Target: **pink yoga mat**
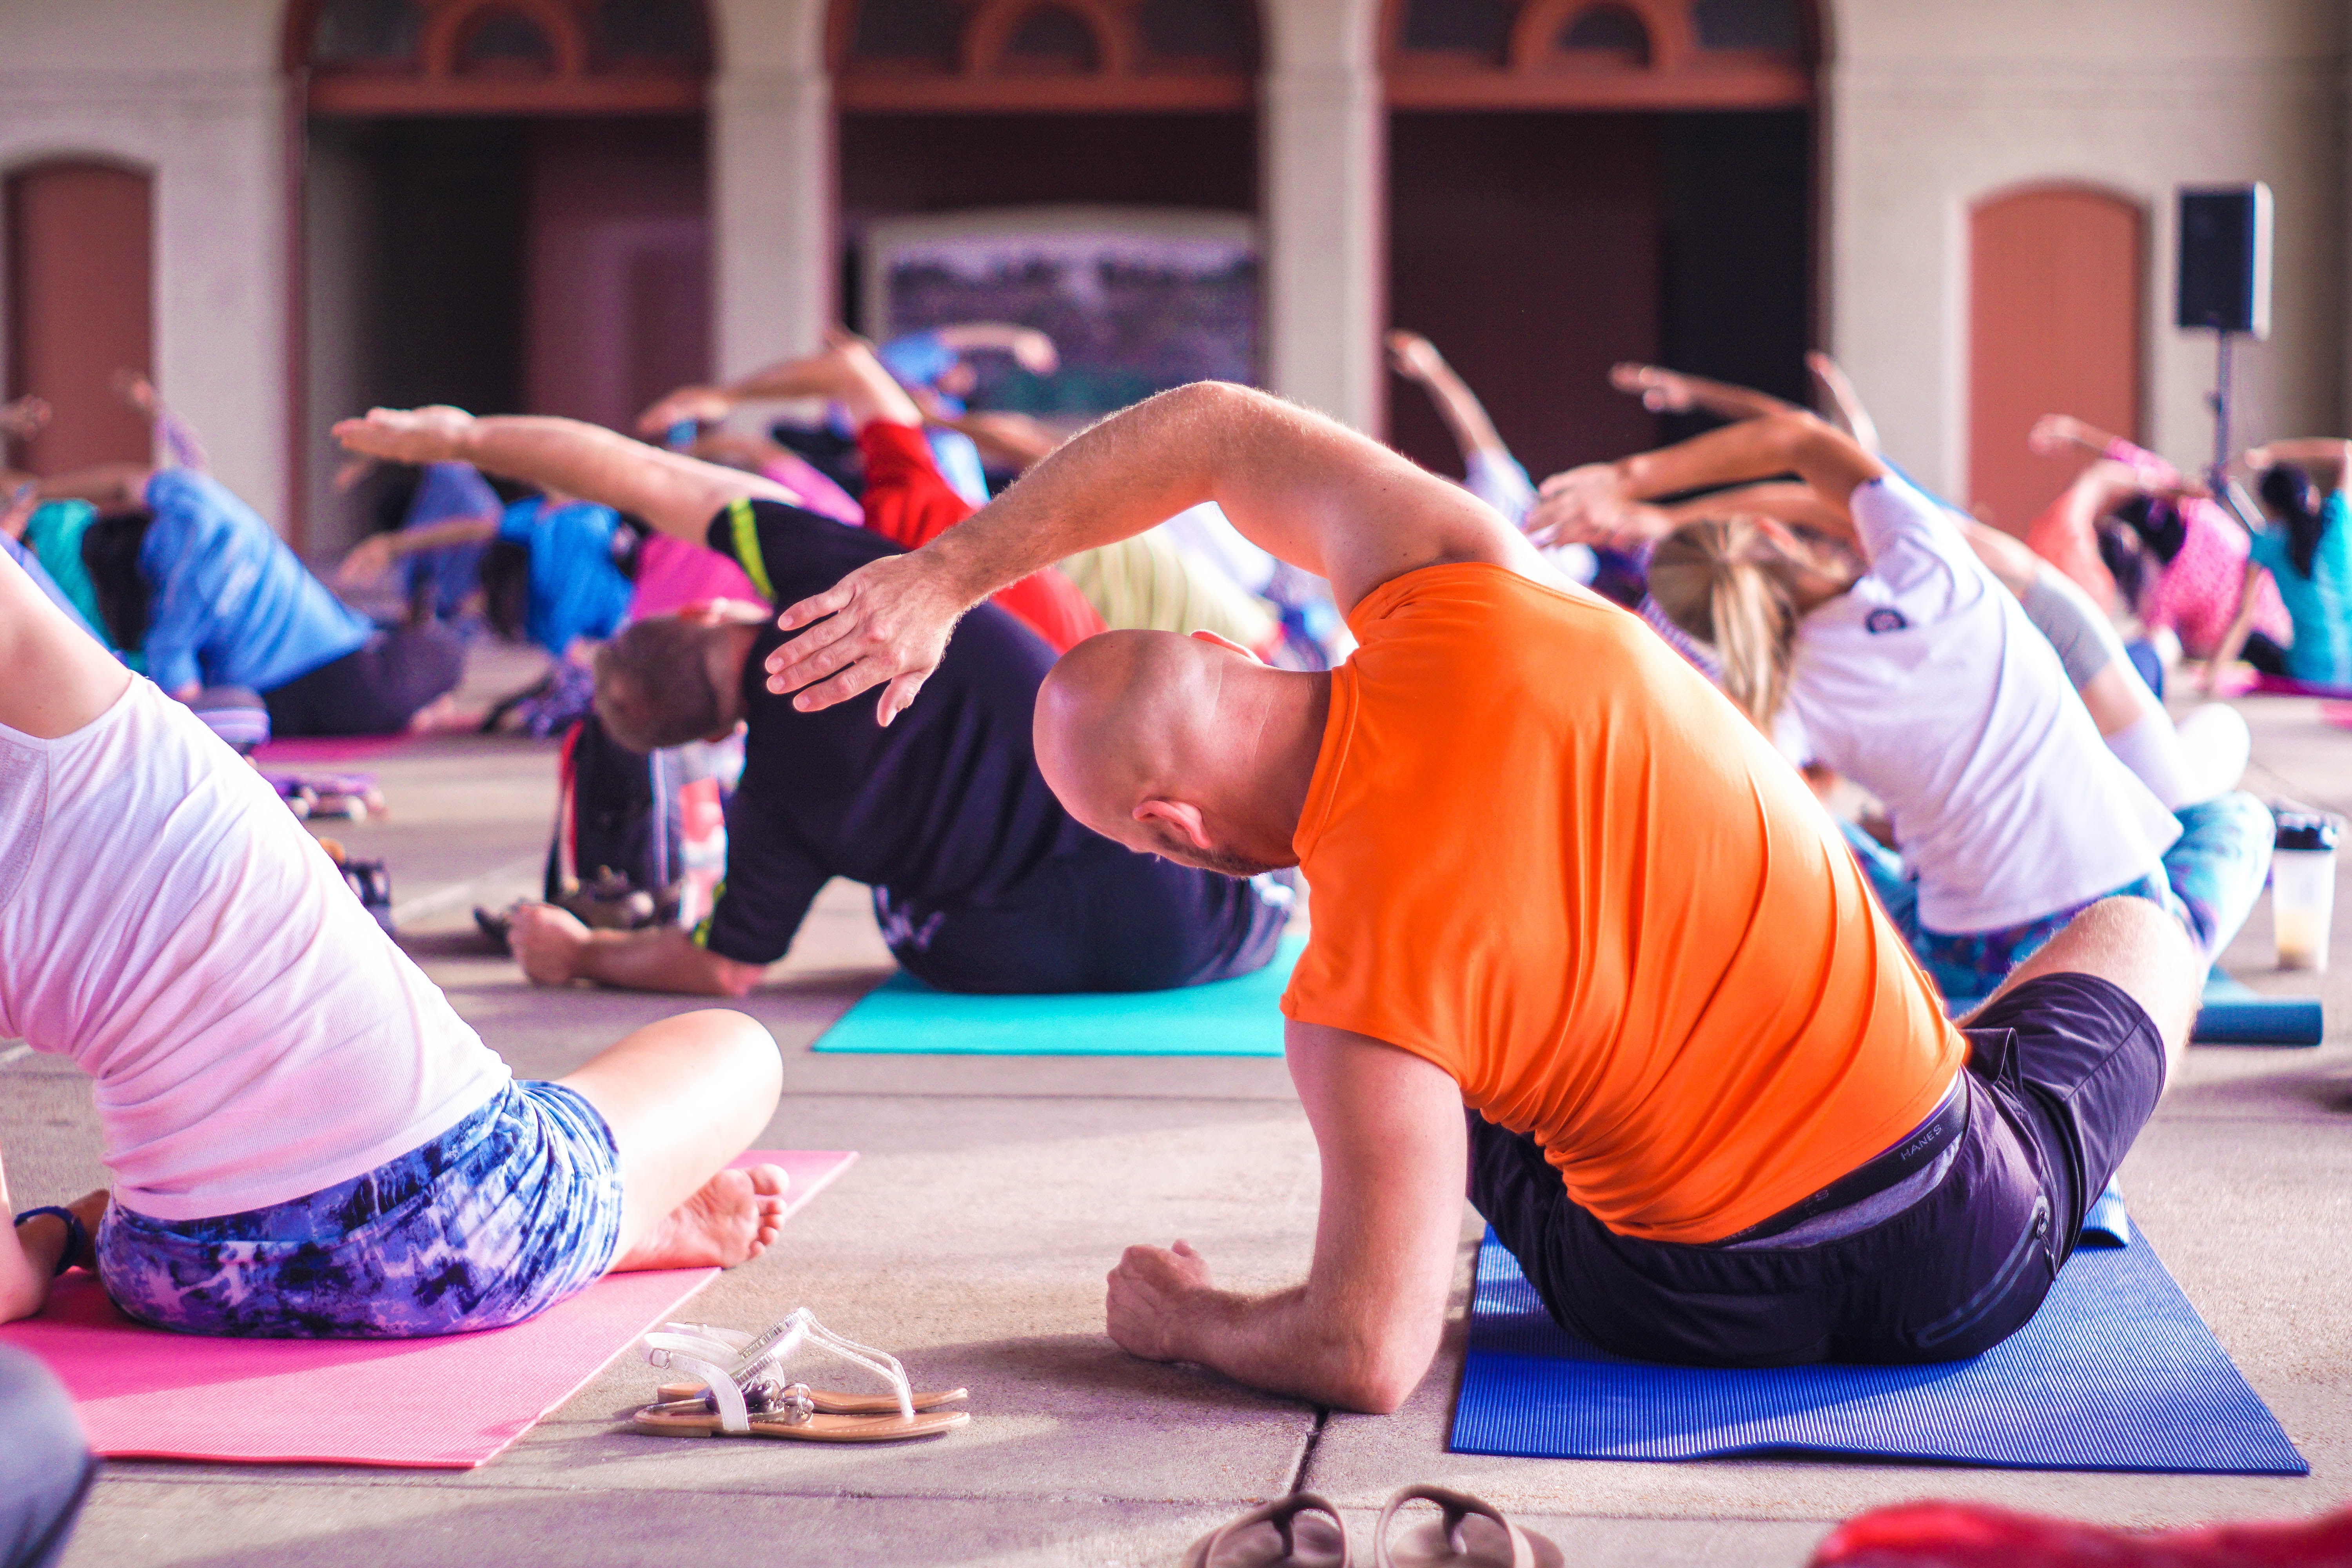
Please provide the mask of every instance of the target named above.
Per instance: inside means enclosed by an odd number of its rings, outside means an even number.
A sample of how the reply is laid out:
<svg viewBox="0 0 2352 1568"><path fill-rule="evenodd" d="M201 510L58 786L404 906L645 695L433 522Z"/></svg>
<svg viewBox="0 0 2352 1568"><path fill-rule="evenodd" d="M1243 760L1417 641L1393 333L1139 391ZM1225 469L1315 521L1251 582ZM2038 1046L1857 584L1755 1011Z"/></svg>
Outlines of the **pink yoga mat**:
<svg viewBox="0 0 2352 1568"><path fill-rule="evenodd" d="M61 1279L41 1315L0 1328L0 1340L44 1359L70 1392L92 1447L100 1456L262 1463L311 1462L468 1469L485 1464L568 1399L720 1272L703 1268L614 1275L524 1324L479 1333L407 1341L236 1340L176 1335L134 1323L115 1310L92 1275L78 1270ZM791 1174L789 1217L856 1161L853 1152L753 1152L736 1164L777 1163Z"/></svg>
<svg viewBox="0 0 2352 1568"><path fill-rule="evenodd" d="M416 737L405 734L336 737L298 737L277 739L260 744L252 754L259 763L342 764L375 758L413 743Z"/></svg>

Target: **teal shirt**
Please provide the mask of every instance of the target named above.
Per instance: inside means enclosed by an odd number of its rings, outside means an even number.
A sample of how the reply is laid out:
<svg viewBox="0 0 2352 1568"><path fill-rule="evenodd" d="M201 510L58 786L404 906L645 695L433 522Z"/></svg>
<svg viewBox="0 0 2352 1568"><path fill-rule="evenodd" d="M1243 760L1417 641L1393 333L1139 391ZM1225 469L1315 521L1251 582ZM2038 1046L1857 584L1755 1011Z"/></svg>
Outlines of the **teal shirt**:
<svg viewBox="0 0 2352 1568"><path fill-rule="evenodd" d="M2276 524L2259 531L2250 542L2250 558L2269 571L2293 623L2294 636L2286 658L2289 674L2295 679L2315 685L2352 686L2352 522L2344 493L2329 493L2321 510L2326 525L2314 556L2312 575L2305 577L2295 571L2290 557L2288 531Z"/></svg>

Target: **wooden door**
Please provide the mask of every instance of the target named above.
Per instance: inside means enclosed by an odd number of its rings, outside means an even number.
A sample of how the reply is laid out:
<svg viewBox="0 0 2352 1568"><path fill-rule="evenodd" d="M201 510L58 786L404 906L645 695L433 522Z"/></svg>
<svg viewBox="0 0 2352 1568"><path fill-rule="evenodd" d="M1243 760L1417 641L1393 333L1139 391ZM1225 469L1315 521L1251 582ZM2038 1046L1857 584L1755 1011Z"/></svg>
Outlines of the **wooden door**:
<svg viewBox="0 0 2352 1568"><path fill-rule="evenodd" d="M7 179L5 195L8 372L9 396L37 393L56 411L47 429L10 454L16 465L47 476L105 461L152 461L152 438L146 424L113 394L110 382L120 369L152 374L152 182L147 175L104 163L58 162L25 169Z"/></svg>
<svg viewBox="0 0 2352 1568"><path fill-rule="evenodd" d="M2026 436L2039 416L2059 412L2137 440L2141 427L2144 214L2137 205L2094 189L2053 185L2011 193L1978 205L1972 211L1969 455L1969 499L2001 528L2021 533L2084 465L2084 457L2039 458L2027 449Z"/></svg>

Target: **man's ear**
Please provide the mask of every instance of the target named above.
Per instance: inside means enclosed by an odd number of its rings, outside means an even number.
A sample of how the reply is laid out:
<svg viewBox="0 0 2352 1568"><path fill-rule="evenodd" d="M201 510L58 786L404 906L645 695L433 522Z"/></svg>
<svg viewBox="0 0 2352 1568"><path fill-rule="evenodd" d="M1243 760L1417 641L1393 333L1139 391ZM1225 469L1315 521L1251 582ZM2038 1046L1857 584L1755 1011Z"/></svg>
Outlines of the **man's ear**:
<svg viewBox="0 0 2352 1568"><path fill-rule="evenodd" d="M1139 822L1161 822L1167 824L1195 847L1205 852L1213 847L1204 832L1200 808L1189 803L1150 797L1136 806L1131 816Z"/></svg>
<svg viewBox="0 0 2352 1568"><path fill-rule="evenodd" d="M1213 631L1203 628L1195 630L1189 634L1190 637L1224 649L1254 663L1264 662L1255 652Z"/></svg>

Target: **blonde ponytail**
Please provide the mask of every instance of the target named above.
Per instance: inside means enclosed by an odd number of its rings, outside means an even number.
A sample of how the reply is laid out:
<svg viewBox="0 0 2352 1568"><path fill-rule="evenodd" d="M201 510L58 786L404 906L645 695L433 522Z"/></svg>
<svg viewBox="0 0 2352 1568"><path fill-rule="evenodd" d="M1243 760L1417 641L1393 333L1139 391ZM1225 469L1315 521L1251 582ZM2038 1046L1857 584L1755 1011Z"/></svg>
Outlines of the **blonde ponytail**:
<svg viewBox="0 0 2352 1568"><path fill-rule="evenodd" d="M1675 626L1715 648L1722 668L1722 685L1732 700L1768 735L1787 694L1799 617L1788 559L1752 518L1738 517L1685 523L1657 544L1649 569L1649 593Z"/></svg>

